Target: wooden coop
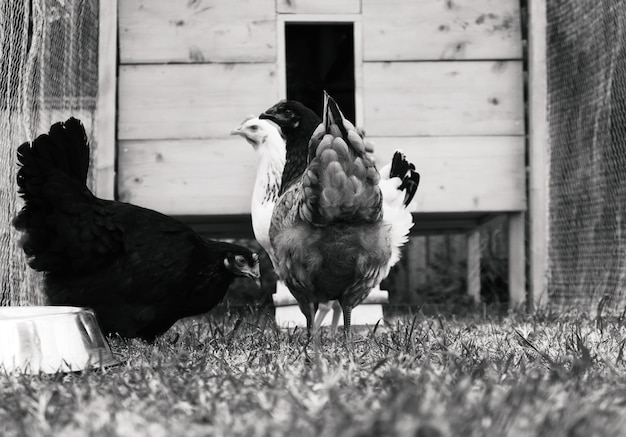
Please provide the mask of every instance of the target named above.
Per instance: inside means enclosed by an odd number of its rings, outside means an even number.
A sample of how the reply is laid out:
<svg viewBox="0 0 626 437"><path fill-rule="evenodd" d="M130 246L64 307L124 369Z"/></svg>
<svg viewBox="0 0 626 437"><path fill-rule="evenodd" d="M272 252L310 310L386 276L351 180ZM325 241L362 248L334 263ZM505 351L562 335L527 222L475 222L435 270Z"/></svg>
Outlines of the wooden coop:
<svg viewBox="0 0 626 437"><path fill-rule="evenodd" d="M533 91L526 96L526 77L542 64L530 55L526 65L520 0L184 0L126 0L117 2L102 0L100 5L99 102L97 124L96 186L98 195L144 206L185 219L210 236L251 234L249 211L257 156L245 142L228 134L249 114L258 114L288 94L293 78L287 67L302 61L303 56L290 55L288 32L344 28L352 45L353 82L337 86L335 92L344 94L353 105L354 122L363 128L373 143L378 162L387 162L395 148L401 148L415 163L423 178L414 204L415 234L457 231L467 234L468 268L468 293L479 299L479 228L494 218L505 216L508 222L510 298L514 305L526 300L525 214L527 210L528 125L541 118L541 113L525 114L527 99L542 99ZM530 242L534 252L541 254L541 222ZM314 50L306 62L320 68L327 68ZM539 128L529 137L543 148L544 135ZM532 1L530 8L541 8Z"/></svg>

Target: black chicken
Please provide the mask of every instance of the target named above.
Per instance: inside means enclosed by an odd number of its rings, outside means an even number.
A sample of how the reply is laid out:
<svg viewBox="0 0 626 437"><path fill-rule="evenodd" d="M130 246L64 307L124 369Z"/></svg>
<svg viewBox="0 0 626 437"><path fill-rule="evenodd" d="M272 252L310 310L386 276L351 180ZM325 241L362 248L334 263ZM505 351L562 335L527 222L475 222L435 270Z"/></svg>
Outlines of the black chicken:
<svg viewBox="0 0 626 437"><path fill-rule="evenodd" d="M296 100L282 100L260 114L258 118L272 121L279 126L286 142L286 160L282 176L280 195L305 172L308 164L309 142L315 130L322 121L313 110ZM366 152L371 155L374 151L371 144L364 138ZM360 135L364 137L363 131L357 129Z"/></svg>
<svg viewBox="0 0 626 437"><path fill-rule="evenodd" d="M281 182L280 190L279 194L284 193L294 182L300 178L306 169L308 164L308 150L309 141L313 133L322 120L309 108L298 101L294 100L282 100L264 112L258 117L261 119L268 119L276 124L280 127L286 143L286 159Z"/></svg>
<svg viewBox="0 0 626 437"><path fill-rule="evenodd" d="M178 319L207 312L221 301L235 277L250 277L260 285L258 256L246 248L229 243L206 240L185 224L157 212L122 202L99 199L92 194L86 185L89 162L89 144L84 128L79 120L72 118L51 126L49 133L21 145L17 154L20 167L16 180L25 205L13 221L15 228L23 232L22 246L31 268L44 273L45 292L51 304L93 307L103 331L108 334L116 333L124 337L139 337L150 341L170 328Z"/></svg>

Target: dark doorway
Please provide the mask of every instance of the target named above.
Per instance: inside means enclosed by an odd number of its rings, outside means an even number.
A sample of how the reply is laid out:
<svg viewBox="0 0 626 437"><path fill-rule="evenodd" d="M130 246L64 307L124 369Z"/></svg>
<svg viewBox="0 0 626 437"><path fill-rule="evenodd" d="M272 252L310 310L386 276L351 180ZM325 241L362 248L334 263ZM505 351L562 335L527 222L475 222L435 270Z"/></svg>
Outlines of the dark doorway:
<svg viewBox="0 0 626 437"><path fill-rule="evenodd" d="M320 115L323 102L322 93L324 89L336 100L345 116L354 123L355 119L355 91L354 38L353 23L325 23L289 22L285 25L286 69L287 98L300 101Z"/></svg>

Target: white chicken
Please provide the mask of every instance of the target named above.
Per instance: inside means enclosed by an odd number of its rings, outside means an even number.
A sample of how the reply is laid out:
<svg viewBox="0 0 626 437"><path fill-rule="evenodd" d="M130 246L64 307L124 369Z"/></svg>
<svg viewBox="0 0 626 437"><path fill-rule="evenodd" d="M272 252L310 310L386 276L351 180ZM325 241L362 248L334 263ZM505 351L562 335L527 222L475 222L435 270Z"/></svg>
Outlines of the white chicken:
<svg viewBox="0 0 626 437"><path fill-rule="evenodd" d="M282 175L285 164L285 142L281 135L278 126L267 120L262 120L254 116L250 116L244 120L240 126L231 131L231 135L238 135L243 137L255 150L259 157L255 183L251 200L251 211L253 231L256 239L269 255L274 263L273 252L269 238L269 228L273 209L279 196Z"/></svg>
<svg viewBox="0 0 626 437"><path fill-rule="evenodd" d="M231 135L238 135L244 138L254 149L258 156L258 163L256 177L251 200L251 209L252 225L255 238L268 254L275 267L275 260L269 237L269 231L272 213L274 207L279 197L282 175L285 165L286 155L285 142L277 125L270 121L253 116L249 116L235 129L231 131ZM331 324L331 331L335 332L337 328L341 314L341 309L337 301L320 307L316 320L317 327L321 326L324 319L332 307L334 312ZM277 287L278 299L290 299L291 295L282 281L278 280Z"/></svg>

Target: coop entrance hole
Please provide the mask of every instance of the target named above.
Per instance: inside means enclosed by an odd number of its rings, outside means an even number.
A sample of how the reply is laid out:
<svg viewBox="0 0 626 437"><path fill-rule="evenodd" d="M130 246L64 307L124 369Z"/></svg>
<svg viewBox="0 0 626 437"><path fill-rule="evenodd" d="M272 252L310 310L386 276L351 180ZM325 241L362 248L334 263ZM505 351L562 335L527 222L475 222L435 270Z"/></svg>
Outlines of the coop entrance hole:
<svg viewBox="0 0 626 437"><path fill-rule="evenodd" d="M337 102L345 115L351 121L355 122L355 67L354 44L354 25L350 22L319 23L315 22L286 22L285 27L286 83L287 98L300 101L321 116L323 90L327 91Z"/></svg>

